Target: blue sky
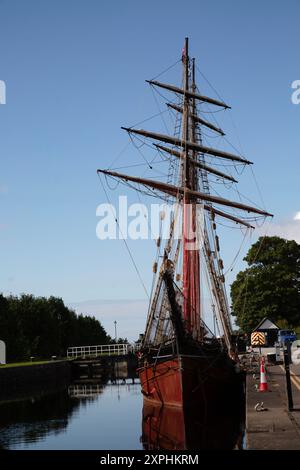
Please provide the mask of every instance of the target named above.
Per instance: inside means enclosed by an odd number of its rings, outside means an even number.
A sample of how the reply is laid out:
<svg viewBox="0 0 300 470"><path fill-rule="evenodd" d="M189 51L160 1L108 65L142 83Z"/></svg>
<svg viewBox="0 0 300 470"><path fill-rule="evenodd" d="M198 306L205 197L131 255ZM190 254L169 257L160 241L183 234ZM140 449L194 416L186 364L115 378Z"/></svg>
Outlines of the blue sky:
<svg viewBox="0 0 300 470"><path fill-rule="evenodd" d="M97 314L109 331L113 333L113 311L105 316L107 302L114 305L118 316L118 302L128 300L137 331L142 329L145 318L141 303L146 298L122 241L101 242L96 237L96 206L105 200L96 172L97 167L108 167L129 140L119 127L135 124L158 111L152 94L144 80L155 76L179 58L185 35L190 37L192 54L197 58L199 67L225 100L232 106L231 115L235 126L227 115L223 123L232 142L238 146L241 141L244 155L255 163L254 169L266 206L275 216L268 232L300 240L300 222L292 219L300 209L299 194L300 107L291 103L291 83L300 77L298 52L300 3L293 0L284 2L260 1L150 1L43 0L0 0L0 80L6 81L7 103L0 106L0 290L6 294L32 293L36 295L56 295L73 304L81 303L81 310ZM150 285L153 254L149 242L130 242L146 286ZM260 202L251 174L247 173L240 188L250 199ZM225 261L230 264L235 252L229 231L222 240ZM117 317L121 331L129 334L128 317L125 312ZM125 162L134 163L138 158L130 149L122 155ZM178 85L180 69L173 68L167 78ZM90 300L97 300L91 311ZM146 126L155 130L154 123Z"/></svg>

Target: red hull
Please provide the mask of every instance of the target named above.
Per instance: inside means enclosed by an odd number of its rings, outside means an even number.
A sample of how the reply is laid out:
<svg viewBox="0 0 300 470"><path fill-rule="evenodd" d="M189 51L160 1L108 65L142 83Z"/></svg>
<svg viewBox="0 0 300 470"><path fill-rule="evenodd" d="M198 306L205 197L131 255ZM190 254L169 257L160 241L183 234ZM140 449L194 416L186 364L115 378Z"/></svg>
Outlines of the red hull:
<svg viewBox="0 0 300 470"><path fill-rule="evenodd" d="M232 363L224 357L220 364L216 360L193 356L182 355L178 357L165 358L155 364L144 366L138 370L144 397L143 418L143 444L145 449L179 449L183 450L204 449L233 449L240 436L240 427L243 399L243 380L241 374L236 374Z"/></svg>
<svg viewBox="0 0 300 470"><path fill-rule="evenodd" d="M157 404L167 404L170 406L182 406L182 379L180 369L180 362L179 357L175 359L169 359L163 362L160 362L155 365L151 365L138 369L142 390L145 399Z"/></svg>
<svg viewBox="0 0 300 470"><path fill-rule="evenodd" d="M149 402L161 405L183 407L189 407L194 405L201 406L202 402L207 408L207 401L212 402L214 407L224 393L224 387L231 387L234 381L236 375L232 364L228 361L218 367L213 360L197 356L180 355L168 358L162 359L155 364L145 365L138 370L143 394L145 399Z"/></svg>

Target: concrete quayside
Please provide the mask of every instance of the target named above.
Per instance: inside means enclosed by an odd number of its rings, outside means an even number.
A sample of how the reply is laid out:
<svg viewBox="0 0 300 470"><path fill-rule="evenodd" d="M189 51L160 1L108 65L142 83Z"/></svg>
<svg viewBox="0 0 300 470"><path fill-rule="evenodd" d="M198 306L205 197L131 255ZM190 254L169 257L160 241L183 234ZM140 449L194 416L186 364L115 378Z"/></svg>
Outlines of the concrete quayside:
<svg viewBox="0 0 300 470"><path fill-rule="evenodd" d="M291 388L293 403L293 408L289 409L285 368L283 364L271 364L266 361L266 370L267 386L268 390L264 392L259 392L260 378L260 372L259 363L257 360L248 366L246 381L246 425L245 448L251 450L300 450L300 365L290 364Z"/></svg>

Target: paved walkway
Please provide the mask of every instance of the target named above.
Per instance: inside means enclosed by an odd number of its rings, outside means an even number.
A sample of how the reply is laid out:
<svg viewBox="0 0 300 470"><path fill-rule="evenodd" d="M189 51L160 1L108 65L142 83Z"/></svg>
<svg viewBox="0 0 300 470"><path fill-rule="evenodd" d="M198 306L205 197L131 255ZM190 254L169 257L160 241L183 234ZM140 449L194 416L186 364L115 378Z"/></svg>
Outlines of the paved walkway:
<svg viewBox="0 0 300 470"><path fill-rule="evenodd" d="M268 367L268 380L269 392L257 392L257 387L259 384L259 374L257 373L254 378L253 373L247 374L246 407L246 445L247 449L264 450L300 450L300 366L291 366L292 388L294 403L294 410L289 412L287 406L285 373L284 367L279 365ZM256 412L255 405L262 402L267 411Z"/></svg>

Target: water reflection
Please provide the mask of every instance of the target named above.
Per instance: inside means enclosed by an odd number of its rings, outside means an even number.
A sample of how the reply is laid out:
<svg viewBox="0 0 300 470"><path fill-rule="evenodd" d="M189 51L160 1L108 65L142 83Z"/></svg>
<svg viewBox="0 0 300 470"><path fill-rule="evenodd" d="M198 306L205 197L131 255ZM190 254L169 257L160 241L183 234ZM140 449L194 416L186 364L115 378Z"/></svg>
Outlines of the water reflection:
<svg viewBox="0 0 300 470"><path fill-rule="evenodd" d="M198 450L211 449L230 450L236 448L241 448L241 440L243 433L243 428L241 424L241 417L238 413L234 412L229 415L226 411L203 416L198 409L188 409L183 412L183 408L175 407L153 405L144 400L142 424L142 442L145 450L155 450L159 449L168 450Z"/></svg>
<svg viewBox="0 0 300 470"><path fill-rule="evenodd" d="M90 379L86 383L79 379L69 385L65 389L40 395L36 393L29 398L18 401L0 403L0 448L5 449L59 450L76 449L82 450L89 449L124 449L128 450L141 449L140 437L141 433L141 424L140 419L142 402L139 383L132 380L114 379L114 383Z"/></svg>
<svg viewBox="0 0 300 470"><path fill-rule="evenodd" d="M12 401L0 402L0 448L9 449L30 449L34 450L75 449L105 449L109 450L120 449L128 450L149 449L233 449L240 435L240 416L234 412L229 416L220 409L211 416L202 416L196 411L183 413L179 408L155 407L143 402L138 380L134 377L128 378L111 375L106 380L93 377L86 378L80 377L60 389L29 392L20 399Z"/></svg>
<svg viewBox="0 0 300 470"><path fill-rule="evenodd" d="M81 399L86 398L95 398L103 392L103 384L99 383L89 383L85 384L74 384L69 386L68 389L68 393L69 397L73 398L77 398Z"/></svg>
<svg viewBox="0 0 300 470"><path fill-rule="evenodd" d="M35 442L42 439L50 433L57 435L65 430L69 419L79 406L78 402L70 400L66 390L55 393L36 395L21 401L17 401L10 402L0 405L0 445L4 448L9 448L17 443Z"/></svg>

